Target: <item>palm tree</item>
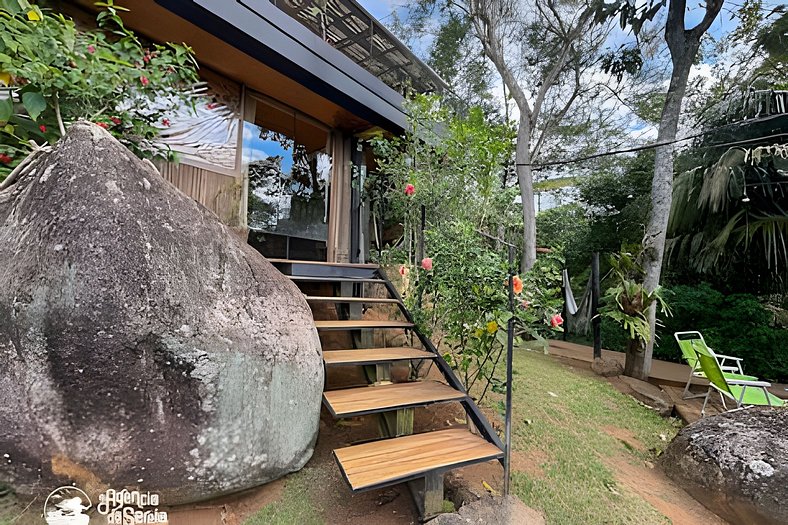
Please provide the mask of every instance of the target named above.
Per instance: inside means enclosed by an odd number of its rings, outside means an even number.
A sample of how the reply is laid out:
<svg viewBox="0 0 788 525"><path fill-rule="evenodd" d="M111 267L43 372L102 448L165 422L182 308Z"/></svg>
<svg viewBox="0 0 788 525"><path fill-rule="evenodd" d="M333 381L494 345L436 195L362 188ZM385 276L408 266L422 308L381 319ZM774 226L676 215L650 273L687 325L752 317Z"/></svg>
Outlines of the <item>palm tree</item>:
<svg viewBox="0 0 788 525"><path fill-rule="evenodd" d="M788 269L788 151L788 143L749 148L739 147L729 148L709 167L697 167L681 174L675 181L673 203L668 228L668 254L673 263L684 264L699 274L722 277L735 274L742 285L756 281L761 284L784 286L784 278Z"/></svg>

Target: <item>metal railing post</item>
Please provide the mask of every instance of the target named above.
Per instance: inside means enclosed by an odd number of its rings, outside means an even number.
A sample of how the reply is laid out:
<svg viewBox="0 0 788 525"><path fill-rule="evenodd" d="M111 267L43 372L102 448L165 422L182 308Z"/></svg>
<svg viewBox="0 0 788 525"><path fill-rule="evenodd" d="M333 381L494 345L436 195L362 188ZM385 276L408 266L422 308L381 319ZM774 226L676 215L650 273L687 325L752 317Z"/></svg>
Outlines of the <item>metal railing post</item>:
<svg viewBox="0 0 788 525"><path fill-rule="evenodd" d="M505 436L504 443L505 447L504 466L504 495L508 495L510 490L511 437L512 415L512 380L513 372L512 368L513 352L514 324L514 293L513 289L514 267L514 246L509 245L509 277L508 281L509 307L512 317L508 320L507 327L506 394L505 431Z"/></svg>

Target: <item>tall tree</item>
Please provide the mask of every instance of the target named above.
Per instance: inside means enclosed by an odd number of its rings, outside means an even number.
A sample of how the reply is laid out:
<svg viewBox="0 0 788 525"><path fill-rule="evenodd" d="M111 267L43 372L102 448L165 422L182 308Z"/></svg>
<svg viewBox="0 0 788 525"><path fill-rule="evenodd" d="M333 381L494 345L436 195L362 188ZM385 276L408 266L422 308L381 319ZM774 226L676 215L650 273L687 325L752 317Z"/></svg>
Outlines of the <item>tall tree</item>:
<svg viewBox="0 0 788 525"><path fill-rule="evenodd" d="M423 9L440 5L467 21L486 56L494 66L519 110L515 157L517 179L522 203L523 239L522 270L529 270L536 260L536 239L533 182L533 168L572 115L570 111L581 99L599 95L595 81L589 81L589 71L598 67L595 58L607 35L607 29L594 24L594 12L588 3L563 0L423 0L417 4Z"/></svg>
<svg viewBox="0 0 788 525"><path fill-rule="evenodd" d="M654 291L659 285L665 250L666 232L672 203L674 166L674 142L676 138L682 106L687 87L690 72L696 59L702 38L721 10L724 0L705 0L703 4L703 18L694 26L688 29L686 18L688 10L686 0L669 0L664 36L671 58L672 72L658 127L657 147L655 151L655 164L651 190L651 209L643 243L642 265L645 272L644 285L648 292ZM628 352L626 369L629 375L647 380L651 367L656 319L656 308L653 304L649 311L650 336L648 342ZM623 25L631 24L636 34L646 20L652 20L664 4L665 0L638 9L633 0L623 0L615 4L603 6L600 11L619 14Z"/></svg>

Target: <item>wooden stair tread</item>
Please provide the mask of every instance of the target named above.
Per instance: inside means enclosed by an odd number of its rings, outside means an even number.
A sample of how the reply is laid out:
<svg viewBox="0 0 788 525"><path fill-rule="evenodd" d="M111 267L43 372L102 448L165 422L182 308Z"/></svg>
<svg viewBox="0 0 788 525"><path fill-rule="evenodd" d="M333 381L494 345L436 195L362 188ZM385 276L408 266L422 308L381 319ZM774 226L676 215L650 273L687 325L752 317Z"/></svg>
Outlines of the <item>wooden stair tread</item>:
<svg viewBox="0 0 788 525"><path fill-rule="evenodd" d="M438 402L444 402L464 399L466 394L455 389L448 385L435 381L413 382L361 387L329 391L324 392L323 397L327 407L334 417L348 417L418 406L422 406Z"/></svg>
<svg viewBox="0 0 788 525"><path fill-rule="evenodd" d="M374 348L324 351L322 355L327 366L338 365L356 364L361 365L392 361L418 359L432 359L436 357L434 353L416 348L402 347L393 347L389 348Z"/></svg>
<svg viewBox="0 0 788 525"><path fill-rule="evenodd" d="M321 261L298 260L275 258L267 258L268 261L273 264L288 264L311 265L335 267L343 267L358 268L375 269L379 268L379 265L370 263L342 263Z"/></svg>
<svg viewBox="0 0 788 525"><path fill-rule="evenodd" d="M338 330L361 329L386 328L413 328L415 324L403 321L379 320L316 320L315 325L318 330Z"/></svg>
<svg viewBox="0 0 788 525"><path fill-rule="evenodd" d="M310 276L288 275L286 276L293 281L310 282L345 282L362 283L385 284L385 281L377 278L362 278L346 277L324 276Z"/></svg>
<svg viewBox="0 0 788 525"><path fill-rule="evenodd" d="M329 296L304 296L308 302L320 302L343 303L364 303L368 304L379 303L389 303L396 304L400 302L399 300L394 298L372 297L351 297Z"/></svg>
<svg viewBox="0 0 788 525"><path fill-rule="evenodd" d="M504 453L496 446L464 429L448 429L366 443L335 450L334 455L344 476L353 491L360 491L372 488L377 488L412 479L435 469L447 469L498 458Z"/></svg>

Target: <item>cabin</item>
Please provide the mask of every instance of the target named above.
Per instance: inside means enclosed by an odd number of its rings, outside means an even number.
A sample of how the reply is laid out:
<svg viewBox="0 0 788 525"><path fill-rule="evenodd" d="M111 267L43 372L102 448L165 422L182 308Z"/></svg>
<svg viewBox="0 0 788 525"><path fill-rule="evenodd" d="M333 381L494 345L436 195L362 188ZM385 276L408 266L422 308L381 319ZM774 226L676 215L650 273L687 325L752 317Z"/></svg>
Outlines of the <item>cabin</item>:
<svg viewBox="0 0 788 525"><path fill-rule="evenodd" d="M431 341L418 328L397 290L381 268L369 262L370 248L381 241L382 217L375 217L364 180L376 165L367 139L375 134L401 134L408 124L402 97L407 91L436 92L446 88L445 82L354 0L299 2L284 0L136 0L123 18L126 25L152 42L182 42L192 47L200 65L202 104L175 112L161 131L161 142L178 154L178 163L158 162L160 174L240 233L301 289L310 305L321 340L327 380L322 405L333 418L379 417L380 439L335 450L335 459L351 490L362 491L408 482L423 518L440 511L443 500L443 473L456 467L504 458L500 438ZM452 428L414 433L414 412L434 403L457 403L465 410L468 420ZM93 0L76 0L63 4L71 16L89 21L96 15ZM357 370L367 386L342 385L350 370ZM393 331L403 334L408 343L392 346L382 334ZM389 315L369 319L365 314L373 307L388 308ZM397 381L391 370L405 365L407 381ZM419 373L431 369L431 377Z"/></svg>

